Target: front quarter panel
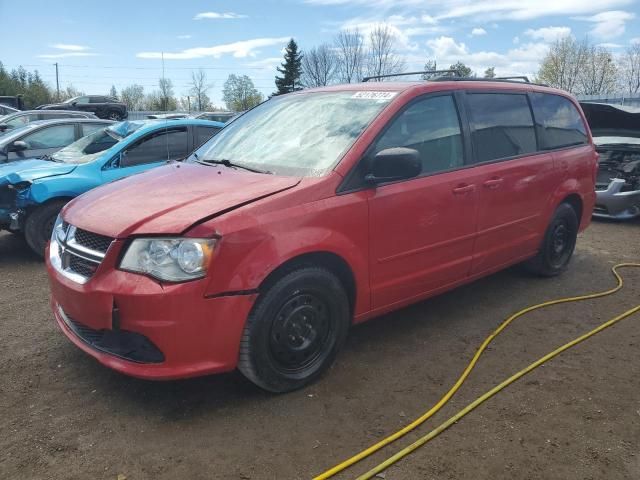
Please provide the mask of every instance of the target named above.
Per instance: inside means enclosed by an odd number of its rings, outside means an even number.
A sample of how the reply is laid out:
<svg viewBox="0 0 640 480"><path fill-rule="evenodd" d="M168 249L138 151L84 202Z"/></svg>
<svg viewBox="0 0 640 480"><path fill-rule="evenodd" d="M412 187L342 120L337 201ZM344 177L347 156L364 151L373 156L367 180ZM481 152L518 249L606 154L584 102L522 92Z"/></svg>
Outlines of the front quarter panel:
<svg viewBox="0 0 640 480"><path fill-rule="evenodd" d="M295 197L285 203L292 207L275 209L262 213L259 203L238 210L221 218L212 220L191 230L188 235L193 237L206 236L215 233L221 236L209 275L207 296L219 296L257 290L269 274L285 263L301 255L320 252L329 252L341 257L349 266L353 273L356 285L354 312L356 316L369 310L370 304L368 277L368 214L366 198L369 192L359 192L303 203L304 189L300 189Z"/></svg>

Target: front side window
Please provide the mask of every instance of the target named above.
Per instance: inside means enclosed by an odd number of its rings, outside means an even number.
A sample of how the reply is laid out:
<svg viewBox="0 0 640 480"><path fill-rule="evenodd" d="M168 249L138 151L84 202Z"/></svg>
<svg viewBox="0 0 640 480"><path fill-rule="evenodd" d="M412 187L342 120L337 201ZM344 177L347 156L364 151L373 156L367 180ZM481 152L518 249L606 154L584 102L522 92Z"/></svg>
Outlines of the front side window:
<svg viewBox="0 0 640 480"><path fill-rule="evenodd" d="M156 162L171 160L177 160L185 158L189 154L188 143L188 135L186 127L175 128L154 132L127 149L120 163L120 167L126 167Z"/></svg>
<svg viewBox="0 0 640 480"><path fill-rule="evenodd" d="M587 134L584 122L574 104L568 99L558 95L538 93L531 94L533 109L542 149L548 150L587 143Z"/></svg>
<svg viewBox="0 0 640 480"><path fill-rule="evenodd" d="M430 174L445 171L461 167L464 163L463 144L458 114L454 100L450 94L442 96L432 97L419 100L412 104L396 117L370 150L366 160L370 162L375 154L388 148L403 147L416 150L419 154L422 164L422 174Z"/></svg>
<svg viewBox="0 0 640 480"><path fill-rule="evenodd" d="M95 96L93 97L89 97L90 99L90 103L106 103L106 99L103 97L99 97Z"/></svg>
<svg viewBox="0 0 640 480"><path fill-rule="evenodd" d="M196 148L202 145L208 141L215 134L220 131L220 128L215 127L201 126L197 126L195 129L195 142Z"/></svg>
<svg viewBox="0 0 640 480"><path fill-rule="evenodd" d="M71 99L64 103L73 103L75 102L77 104L88 104L89 102L89 97L84 96L82 97L78 97Z"/></svg>
<svg viewBox="0 0 640 480"><path fill-rule="evenodd" d="M472 93L467 95L467 99L475 158L477 162L483 162L508 158L535 152L537 149L534 125L526 94L478 93Z"/></svg>
<svg viewBox="0 0 640 480"><path fill-rule="evenodd" d="M21 139L27 143L30 149L60 148L68 145L75 141L75 125L71 124L66 125L59 125L43 128Z"/></svg>
<svg viewBox="0 0 640 480"><path fill-rule="evenodd" d="M215 160L228 160L239 165L272 172L279 175L318 177L323 176L334 167L363 131L383 108L392 100L396 92L353 91L332 92L297 93L273 98L237 118L206 143L197 154L200 161Z"/></svg>

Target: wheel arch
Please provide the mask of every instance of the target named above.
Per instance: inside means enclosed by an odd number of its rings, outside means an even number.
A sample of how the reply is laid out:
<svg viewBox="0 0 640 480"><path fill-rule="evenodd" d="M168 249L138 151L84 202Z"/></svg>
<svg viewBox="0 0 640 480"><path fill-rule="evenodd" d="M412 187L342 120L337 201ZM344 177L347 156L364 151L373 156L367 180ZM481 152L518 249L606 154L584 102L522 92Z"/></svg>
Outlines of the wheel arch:
<svg viewBox="0 0 640 480"><path fill-rule="evenodd" d="M314 251L300 254L287 260L269 273L260 284L257 292L262 293L272 285L292 271L309 266L320 267L325 268L332 273L339 279L346 291L349 301L351 315L353 316L355 308L357 289L357 284L353 270L347 261L341 256L333 252L327 251Z"/></svg>
<svg viewBox="0 0 640 480"><path fill-rule="evenodd" d="M584 203L581 197L578 193L572 193L565 196L560 203L568 203L575 211L579 226L582 222L582 218L584 206Z"/></svg>

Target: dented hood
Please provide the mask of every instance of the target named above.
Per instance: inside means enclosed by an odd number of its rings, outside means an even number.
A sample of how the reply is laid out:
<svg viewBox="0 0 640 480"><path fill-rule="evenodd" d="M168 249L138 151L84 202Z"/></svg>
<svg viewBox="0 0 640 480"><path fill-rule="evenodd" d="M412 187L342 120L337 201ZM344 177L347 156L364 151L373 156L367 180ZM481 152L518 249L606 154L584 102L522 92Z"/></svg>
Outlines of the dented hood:
<svg viewBox="0 0 640 480"><path fill-rule="evenodd" d="M67 174L73 171L77 165L73 165L37 159L29 159L25 160L15 161L4 164L0 164L0 186L8 184L13 184L26 181L31 182L43 178L54 176Z"/></svg>
<svg viewBox="0 0 640 480"><path fill-rule="evenodd" d="M175 163L93 189L69 204L62 213L65 221L83 229L115 238L124 238L131 235L158 234L180 234L198 221L221 214L243 205L295 186L300 182L299 178L254 173L221 166L209 166L187 163Z"/></svg>

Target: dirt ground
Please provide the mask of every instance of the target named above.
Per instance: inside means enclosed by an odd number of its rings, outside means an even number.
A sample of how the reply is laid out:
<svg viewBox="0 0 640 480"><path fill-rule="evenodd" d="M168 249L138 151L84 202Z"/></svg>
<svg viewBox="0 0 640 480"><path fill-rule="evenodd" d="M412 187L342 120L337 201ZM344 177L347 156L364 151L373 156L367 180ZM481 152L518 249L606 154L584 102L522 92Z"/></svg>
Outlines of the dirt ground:
<svg viewBox="0 0 640 480"><path fill-rule="evenodd" d="M553 298L604 289L614 284L609 267L620 261L640 261L640 221L624 224L597 221L581 236L570 271L556 279L531 278L515 268L353 329L336 365L316 384L296 393L274 396L256 389L238 373L182 381L155 383L128 378L103 367L76 348L57 330L49 310L47 280L43 265L30 254L19 237L0 233L0 479L116 479L119 473L129 479L307 479L394 431L429 408L456 379L480 343L507 315L530 304ZM636 315L545 365L496 396L438 438L386 472L386 479L640 479L640 315ZM420 430L337 478L353 478L440 422L509 375L550 350L640 302L640 269L624 271L625 289L613 297L552 308L517 320L490 348L462 390L445 409Z"/></svg>

